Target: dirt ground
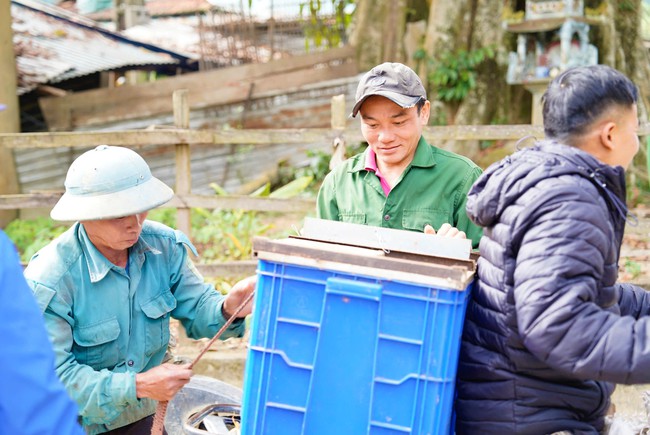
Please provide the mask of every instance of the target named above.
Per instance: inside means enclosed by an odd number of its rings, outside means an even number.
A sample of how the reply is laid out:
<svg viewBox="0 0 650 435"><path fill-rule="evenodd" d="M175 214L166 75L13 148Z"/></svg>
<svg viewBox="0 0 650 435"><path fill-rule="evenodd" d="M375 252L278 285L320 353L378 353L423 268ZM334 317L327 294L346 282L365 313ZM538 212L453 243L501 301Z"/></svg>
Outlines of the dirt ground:
<svg viewBox="0 0 650 435"><path fill-rule="evenodd" d="M632 211L638 219L638 225L627 224L621 254L619 280L626 282L631 282L650 290L650 220L650 208L639 208ZM200 374L211 376L238 387L242 387L247 343L246 337L242 339L230 339L224 342L217 342L196 367L195 371ZM610 435L627 435L645 433L650 433L650 417L646 410L645 400L646 392L650 400L650 384L630 386L619 385L613 396L613 403L615 407L617 423L623 423L626 427L617 426L617 431L612 431ZM185 357L192 358L204 347L208 340L195 341L186 339L181 339L174 353Z"/></svg>

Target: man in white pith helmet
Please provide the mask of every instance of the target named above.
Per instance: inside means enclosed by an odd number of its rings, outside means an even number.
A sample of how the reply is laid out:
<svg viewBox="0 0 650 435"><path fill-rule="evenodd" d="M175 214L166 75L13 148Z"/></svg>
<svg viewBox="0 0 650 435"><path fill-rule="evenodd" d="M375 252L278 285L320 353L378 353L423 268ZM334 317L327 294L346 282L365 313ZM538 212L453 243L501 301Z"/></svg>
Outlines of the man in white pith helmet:
<svg viewBox="0 0 650 435"><path fill-rule="evenodd" d="M238 282L225 298L204 280L190 261L186 247L196 255L196 250L185 234L158 223L146 220L148 211L169 201L174 191L152 175L146 162L134 151L123 147L100 146L77 157L69 169L65 183L66 191L50 213L54 220L77 221L70 229L34 255L25 271L25 275L44 314L46 325L55 350L57 374L79 406L81 421L88 434L150 434L157 401L167 401L188 382L192 373L188 365L161 364L168 344L170 316L180 320L190 338L212 337L255 287L254 276ZM242 336L244 329L244 317L252 311L248 305L223 337Z"/></svg>

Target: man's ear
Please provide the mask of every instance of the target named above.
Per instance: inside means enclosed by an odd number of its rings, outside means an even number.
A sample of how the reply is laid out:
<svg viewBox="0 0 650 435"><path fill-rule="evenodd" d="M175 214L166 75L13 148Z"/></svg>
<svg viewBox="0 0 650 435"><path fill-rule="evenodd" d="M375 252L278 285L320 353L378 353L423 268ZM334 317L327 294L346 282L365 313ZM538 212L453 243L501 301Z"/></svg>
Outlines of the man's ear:
<svg viewBox="0 0 650 435"><path fill-rule="evenodd" d="M430 101L426 99L425 103L421 109L419 117L422 125L425 126L429 123L428 122L430 115Z"/></svg>
<svg viewBox="0 0 650 435"><path fill-rule="evenodd" d="M615 147L613 140L614 135L614 131L617 127L615 122L610 121L603 124L600 131L600 141L602 146L606 148L608 152L614 151Z"/></svg>

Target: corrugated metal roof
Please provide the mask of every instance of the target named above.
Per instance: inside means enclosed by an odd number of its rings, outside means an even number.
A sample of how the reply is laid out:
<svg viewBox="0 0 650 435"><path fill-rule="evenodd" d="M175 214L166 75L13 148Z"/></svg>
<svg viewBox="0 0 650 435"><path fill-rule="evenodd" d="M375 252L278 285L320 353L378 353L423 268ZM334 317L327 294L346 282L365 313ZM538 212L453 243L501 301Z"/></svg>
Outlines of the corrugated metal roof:
<svg viewBox="0 0 650 435"><path fill-rule="evenodd" d="M95 27L96 23L82 16L44 4L26 0L11 0L11 10L19 81L18 88L19 96L35 88L40 84L52 83L97 72L156 65L169 65L178 64L180 60L164 49L151 50L142 44L117 35L117 39L110 37L109 32Z"/></svg>

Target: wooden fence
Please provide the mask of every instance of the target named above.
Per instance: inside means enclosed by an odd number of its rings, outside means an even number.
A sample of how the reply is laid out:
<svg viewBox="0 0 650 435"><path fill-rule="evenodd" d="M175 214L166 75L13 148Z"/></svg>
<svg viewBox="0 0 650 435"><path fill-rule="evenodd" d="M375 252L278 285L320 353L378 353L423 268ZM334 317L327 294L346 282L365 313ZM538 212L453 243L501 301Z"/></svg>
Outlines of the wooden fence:
<svg viewBox="0 0 650 435"><path fill-rule="evenodd" d="M358 126L347 127L345 102L342 96L332 98L331 128L289 129L224 130L189 130L189 107L186 90L178 90L172 94L175 128L157 128L145 130L29 133L0 134L0 146L14 149L27 148L92 147L104 144L135 148L145 145L175 145L176 188L174 198L164 206L177 208L177 228L190 235L190 211L192 207L234 209L291 213L307 212L315 206L314 200L294 199L257 198L246 196L212 196L192 194L190 160L192 145L206 144L217 147L236 145L261 146L270 144L331 143L357 143L363 140ZM539 138L543 137L542 127L527 125L493 125L471 126L456 125L424 128L423 136L432 144L450 140L458 141L481 140L516 140L529 135ZM0 209L20 209L52 207L63 192L0 195ZM254 271L254 261L240 261L197 266L207 276L245 275ZM639 136L650 136L650 124L645 123L639 128Z"/></svg>

